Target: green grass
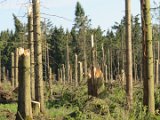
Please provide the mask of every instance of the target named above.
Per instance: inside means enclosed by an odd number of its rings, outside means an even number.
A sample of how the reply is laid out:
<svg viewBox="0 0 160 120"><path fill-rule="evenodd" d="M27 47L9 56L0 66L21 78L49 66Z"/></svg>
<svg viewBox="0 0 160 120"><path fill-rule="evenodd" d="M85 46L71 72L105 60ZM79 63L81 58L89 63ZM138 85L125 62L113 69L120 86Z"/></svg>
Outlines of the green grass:
<svg viewBox="0 0 160 120"><path fill-rule="evenodd" d="M51 118L58 120L60 119L65 120L158 120L158 116L153 116L149 114L147 114L146 109L147 108L143 107L142 100L143 90L138 88L134 89L134 97L133 110L129 112L126 108L126 99L125 95L126 95L124 87L120 86L117 82L113 86L112 90L108 89L107 87L101 92L99 97L97 98L88 99L87 90L87 85L81 85L80 87L76 88L73 86L65 86L58 84L59 85L54 85L54 92L57 94L61 93L60 94L62 95L57 98L59 99L52 100L47 102L48 114L49 114ZM159 99L156 98L156 102L160 102ZM156 96L160 96L159 95L156 91Z"/></svg>
<svg viewBox="0 0 160 120"><path fill-rule="evenodd" d="M15 115L17 111L17 104L13 103L15 104L0 104L0 120L12 120L13 119L14 120L15 119Z"/></svg>

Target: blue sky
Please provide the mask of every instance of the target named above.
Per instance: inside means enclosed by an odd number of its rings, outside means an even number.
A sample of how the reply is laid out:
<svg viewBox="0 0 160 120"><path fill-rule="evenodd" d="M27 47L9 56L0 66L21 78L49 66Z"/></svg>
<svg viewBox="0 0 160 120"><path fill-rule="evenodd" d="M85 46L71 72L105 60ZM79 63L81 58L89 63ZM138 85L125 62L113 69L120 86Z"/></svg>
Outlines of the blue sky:
<svg viewBox="0 0 160 120"><path fill-rule="evenodd" d="M82 5L85 11L86 15L88 15L91 20L92 27L97 27L98 25L102 27L102 29L106 30L110 28L116 22L120 22L121 18L125 15L125 5L124 0L78 0ZM3 30L10 29L14 29L14 24L12 15L13 13L18 16L24 16L27 12L27 4L29 0L7 0L7 1L1 4L0 5L0 14L1 18L0 23L0 31ZM75 7L77 0L41 0L41 13L44 13L56 15L64 17L74 21L74 15ZM52 21L54 25L61 26L62 26L66 29L67 28L71 28L74 22L68 21L55 17L47 16L42 14L41 16L43 21L44 18L48 18ZM139 1L141 0L131 0L132 2L132 15L136 15L140 13L140 6ZM26 17L19 17L19 19L25 23L26 23L27 19ZM153 7L153 1L155 1L160 4L160 0L151 0L151 7ZM0 4L2 0L0 0Z"/></svg>

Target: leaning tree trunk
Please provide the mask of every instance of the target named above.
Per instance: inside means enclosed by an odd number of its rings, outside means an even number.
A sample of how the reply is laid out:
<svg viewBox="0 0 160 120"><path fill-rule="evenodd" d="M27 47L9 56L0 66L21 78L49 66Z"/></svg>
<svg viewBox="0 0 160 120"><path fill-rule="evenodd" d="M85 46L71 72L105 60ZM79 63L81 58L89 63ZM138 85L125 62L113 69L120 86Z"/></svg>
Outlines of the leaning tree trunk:
<svg viewBox="0 0 160 120"><path fill-rule="evenodd" d="M127 104L129 109L133 108L132 107L133 101L133 92L132 77L132 48L131 33L131 0L126 0L125 4L126 10L126 44L127 42L126 47L126 56L127 54L126 59L127 63L126 74L126 86L127 100Z"/></svg>

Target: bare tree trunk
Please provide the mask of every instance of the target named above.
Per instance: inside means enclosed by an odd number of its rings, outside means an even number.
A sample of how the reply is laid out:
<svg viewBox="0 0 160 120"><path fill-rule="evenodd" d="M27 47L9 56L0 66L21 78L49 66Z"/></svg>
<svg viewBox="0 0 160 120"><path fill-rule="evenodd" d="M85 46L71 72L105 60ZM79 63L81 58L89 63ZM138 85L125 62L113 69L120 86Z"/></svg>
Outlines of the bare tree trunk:
<svg viewBox="0 0 160 120"><path fill-rule="evenodd" d="M111 45L110 54L110 81L112 84L113 76L112 63L112 47Z"/></svg>
<svg viewBox="0 0 160 120"><path fill-rule="evenodd" d="M153 50L152 45L152 25L151 21L150 8L150 0L145 0L144 9L145 7L144 12L145 26L145 30L147 31L145 36L146 40L145 43L146 41L146 56L147 62L146 69L147 67L146 71L146 75L148 76L146 76L148 84L148 109L150 113L154 114L155 112L155 108L154 93L154 80L153 65L153 53L152 48Z"/></svg>
<svg viewBox="0 0 160 120"><path fill-rule="evenodd" d="M95 69L94 71L95 65L95 54L94 41L93 34L91 37L91 49L92 47L91 54L92 54L91 57L92 64L91 71L91 80L88 81L88 93L93 96L97 97L98 95L98 91L97 87L98 89L97 83L95 79Z"/></svg>
<svg viewBox="0 0 160 120"><path fill-rule="evenodd" d="M29 51L24 52L20 57L19 60L19 87L18 92L19 90L18 95L18 109L16 117L16 120L22 120L22 118L26 120L27 119L32 119L32 113L31 102L30 81L30 55Z"/></svg>
<svg viewBox="0 0 160 120"><path fill-rule="evenodd" d="M78 77L77 73L78 65L78 58L76 54L75 55L75 85L77 88L78 84Z"/></svg>
<svg viewBox="0 0 160 120"><path fill-rule="evenodd" d="M106 81L105 77L106 73L105 75L105 54L103 44L102 45L102 67L103 77ZM104 84L104 81L103 82Z"/></svg>
<svg viewBox="0 0 160 120"><path fill-rule="evenodd" d="M108 49L108 78L109 82L111 80L111 76L110 73L111 73L110 70L111 72L110 67L110 49Z"/></svg>
<svg viewBox="0 0 160 120"><path fill-rule="evenodd" d="M62 74L63 74L62 79L64 86L66 82L65 71L65 67L63 63L62 65Z"/></svg>
<svg viewBox="0 0 160 120"><path fill-rule="evenodd" d="M62 82L61 81L60 69L58 67L58 82Z"/></svg>
<svg viewBox="0 0 160 120"><path fill-rule="evenodd" d="M14 66L15 68L14 63L14 53L12 51L11 56L11 83L13 89L14 87Z"/></svg>
<svg viewBox="0 0 160 120"><path fill-rule="evenodd" d="M9 75L9 70L7 68L6 72L7 82L11 81L10 80Z"/></svg>
<svg viewBox="0 0 160 120"><path fill-rule="evenodd" d="M60 72L60 82L62 85L63 81L63 72L61 67Z"/></svg>
<svg viewBox="0 0 160 120"><path fill-rule="evenodd" d="M50 75L50 67L49 54L49 46L47 42L46 45L46 59L47 67L46 65L47 69L46 73L47 71L47 79L49 79Z"/></svg>
<svg viewBox="0 0 160 120"><path fill-rule="evenodd" d="M107 71L108 68L106 64L105 67L105 73L104 71L105 77L105 81L107 84L108 80L108 76Z"/></svg>
<svg viewBox="0 0 160 120"><path fill-rule="evenodd" d="M33 32L33 16L32 11L33 13L32 8L32 6L30 6L28 13L28 38L29 42L30 56L30 60L31 68L30 66L31 70L30 69L31 73L31 94L33 101L35 98L35 75L34 60L34 47Z"/></svg>
<svg viewBox="0 0 160 120"><path fill-rule="evenodd" d="M142 29L142 40L143 44L142 42L143 54L142 64L143 68L142 66L143 80L143 88L144 86L143 91L143 104L144 106L148 106L148 84L146 72L147 66L146 68L147 63L146 52L146 35L145 20L144 16L145 10L144 12L145 8L145 0L141 0L140 3L141 1L140 5L141 3L141 15Z"/></svg>
<svg viewBox="0 0 160 120"><path fill-rule="evenodd" d="M69 60L70 62L69 57L69 52L68 39L70 38L67 38L66 51L66 70L67 74L66 75L67 82L69 82L70 81L69 76L69 67L70 63Z"/></svg>
<svg viewBox="0 0 160 120"><path fill-rule="evenodd" d="M69 71L70 78L70 83L72 84L73 81L72 76L72 66L70 64L70 70L69 68L70 72Z"/></svg>
<svg viewBox="0 0 160 120"><path fill-rule="evenodd" d="M83 46L84 48L83 47L84 51L83 49L84 61L84 80L87 81L87 61L86 48L86 30L84 28L84 39L83 37L84 42L83 40L84 44Z"/></svg>
<svg viewBox="0 0 160 120"><path fill-rule="evenodd" d="M35 99L40 102L40 108L41 112L44 112L45 107L44 104L44 99L43 82L43 77L42 60L42 47L41 42L42 44L41 35L40 18L40 0L32 0L33 8L33 23L34 29L33 27L34 34L35 48L34 46L35 51L34 49L35 55L35 81L36 79L35 84L36 82L35 87Z"/></svg>
<svg viewBox="0 0 160 120"><path fill-rule="evenodd" d="M14 84L15 88L18 87L18 48L16 48L15 52L14 56L15 54L14 59L15 64L15 68L14 73L15 71L14 75L15 74L14 78L15 76L14 80Z"/></svg>
<svg viewBox="0 0 160 120"><path fill-rule="evenodd" d="M140 71L141 69L140 74L140 82L144 81L143 80L143 67L141 62L140 67Z"/></svg>
<svg viewBox="0 0 160 120"><path fill-rule="evenodd" d="M78 83L81 83L83 78L83 73L82 62L79 61L78 64Z"/></svg>
<svg viewBox="0 0 160 120"><path fill-rule="evenodd" d="M159 71L158 73L159 69L159 64L158 60L156 60L155 65L155 84L158 85L159 81L159 73L158 75Z"/></svg>
<svg viewBox="0 0 160 120"><path fill-rule="evenodd" d="M127 100L127 104L129 109L133 108L132 107L133 101L133 87L132 83L133 85L132 81L133 77L132 76L132 42L131 37L132 39L131 34L131 0L127 0L125 1L126 17L126 44L127 42L126 47L126 52L127 58L126 56L127 60L126 59L127 63L126 76L126 86Z"/></svg>
<svg viewBox="0 0 160 120"><path fill-rule="evenodd" d="M52 70L50 66L49 77L49 86L50 94L50 98L52 95L52 91L53 93L52 86L53 81L52 74Z"/></svg>

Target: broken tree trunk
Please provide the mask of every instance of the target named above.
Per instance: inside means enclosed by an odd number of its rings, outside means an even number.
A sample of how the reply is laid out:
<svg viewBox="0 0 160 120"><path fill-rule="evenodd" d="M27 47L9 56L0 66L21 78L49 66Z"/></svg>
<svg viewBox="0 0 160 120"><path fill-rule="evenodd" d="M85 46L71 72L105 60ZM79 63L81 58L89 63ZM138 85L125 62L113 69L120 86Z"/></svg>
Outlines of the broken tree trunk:
<svg viewBox="0 0 160 120"><path fill-rule="evenodd" d="M22 120L23 117L24 120L28 119L32 119L32 115L31 100L30 83L30 55L29 50L25 50L23 54L21 56L20 54L19 61L19 73L18 75L19 79L18 100L18 109L16 117L16 120Z"/></svg>

